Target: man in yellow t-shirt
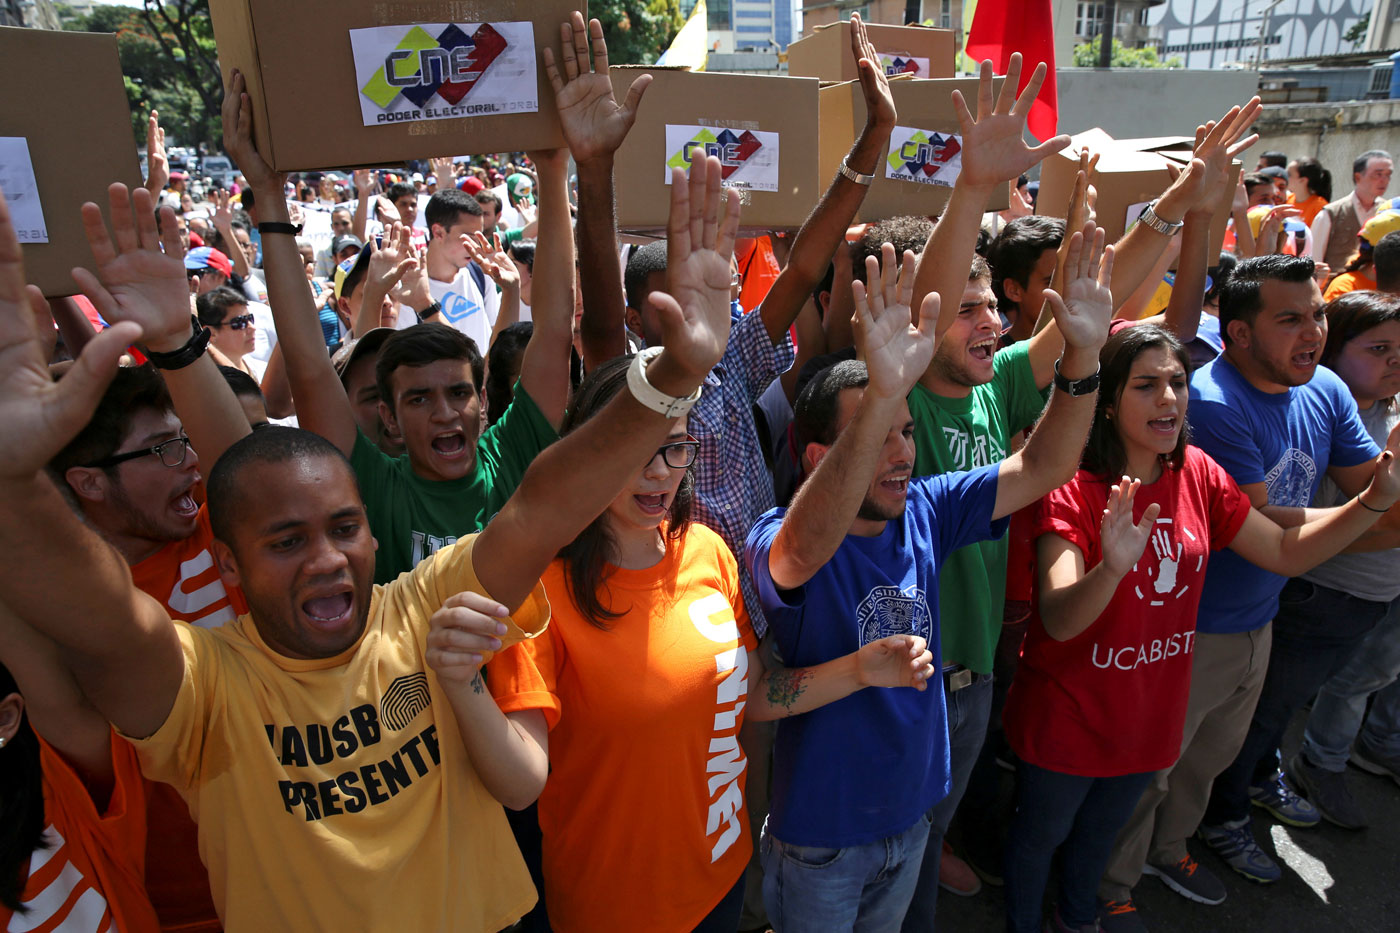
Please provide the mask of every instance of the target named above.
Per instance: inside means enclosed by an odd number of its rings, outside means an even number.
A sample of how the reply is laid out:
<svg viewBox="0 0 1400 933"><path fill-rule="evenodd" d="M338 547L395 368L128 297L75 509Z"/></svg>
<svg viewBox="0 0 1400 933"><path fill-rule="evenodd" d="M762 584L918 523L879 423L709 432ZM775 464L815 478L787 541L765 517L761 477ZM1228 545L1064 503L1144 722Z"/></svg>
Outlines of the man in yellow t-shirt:
<svg viewBox="0 0 1400 933"><path fill-rule="evenodd" d="M628 388L595 417L537 455L514 494L481 534L448 547L388 585L372 586L375 546L352 468L331 442L299 429L271 427L248 434L221 457L207 483L214 558L225 587L241 587L251 612L212 631L176 625L161 604L134 587L126 561L68 509L44 466L89 419L122 353L142 336L139 324L124 321L95 336L59 383L51 380L26 292L19 242L0 196L0 434L25 440L0 447L0 603L53 642L92 705L138 746L145 771L176 786L195 815L216 905L229 933L294 929L495 931L521 916L535 897L496 800L519 805L537 795L547 769L543 721L523 726L506 719L482 684L479 666L493 651L544 629L550 611L537 582L550 560L619 494L638 463L653 455L723 353L729 333L728 266L739 215L734 194L719 225L719 161L696 158L688 185L677 172L672 187L668 295L660 295L665 348L634 361ZM116 212L114 252L123 260L154 250L159 236L148 200L133 215ZM187 365L205 349L199 333L183 346L156 345L153 360L169 370ZM235 71L224 117L246 127L251 119L241 76ZM165 249L179 249L171 222ZM290 236L289 228L263 231L265 237ZM96 285L99 308L114 302ZM182 269L168 283L183 289Z"/></svg>

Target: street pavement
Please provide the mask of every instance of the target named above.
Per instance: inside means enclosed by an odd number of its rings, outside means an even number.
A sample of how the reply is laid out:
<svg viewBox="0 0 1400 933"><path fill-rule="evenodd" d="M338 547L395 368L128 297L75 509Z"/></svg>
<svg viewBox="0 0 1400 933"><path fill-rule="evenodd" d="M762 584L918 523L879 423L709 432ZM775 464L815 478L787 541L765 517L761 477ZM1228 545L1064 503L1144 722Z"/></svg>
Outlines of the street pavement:
<svg viewBox="0 0 1400 933"><path fill-rule="evenodd" d="M1354 795L1370 819L1368 830L1344 831L1324 821L1318 828L1303 830L1281 825L1262 811L1255 810L1254 828L1261 845L1283 866L1283 880L1271 885L1257 885L1235 874L1197 839L1188 843L1194 856L1224 881L1229 892L1226 901L1214 907L1192 903L1171 892L1155 878L1143 878L1134 893L1140 916L1151 933L1315 933L1332 930L1400 933L1400 785L1349 766L1348 779ZM958 897L942 891L939 898L938 927L940 933L1004 930L1005 919L1002 889L984 885L982 892L972 897ZM1285 761L1298 749L1305 713L1298 714L1284 744ZM1005 794L1010 795L1009 775L1002 773Z"/></svg>

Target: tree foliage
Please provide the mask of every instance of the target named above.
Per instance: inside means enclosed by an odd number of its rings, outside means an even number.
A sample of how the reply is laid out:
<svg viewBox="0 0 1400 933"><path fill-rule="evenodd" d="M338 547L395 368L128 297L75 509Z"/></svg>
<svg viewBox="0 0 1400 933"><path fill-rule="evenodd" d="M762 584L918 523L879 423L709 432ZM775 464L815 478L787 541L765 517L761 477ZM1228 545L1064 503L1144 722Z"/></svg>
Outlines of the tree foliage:
<svg viewBox="0 0 1400 933"><path fill-rule="evenodd" d="M1371 15L1371 11L1369 10L1341 36L1344 41L1351 43L1353 50L1365 39L1369 30Z"/></svg>
<svg viewBox="0 0 1400 933"><path fill-rule="evenodd" d="M589 15L600 20L608 47L610 62L616 64L652 64L669 45L684 22L678 0L594 0L589 5Z"/></svg>
<svg viewBox="0 0 1400 933"><path fill-rule="evenodd" d="M1154 47L1134 48L1125 48L1117 38L1112 39L1110 68L1157 68L1182 67L1182 60L1175 56L1165 61L1161 60ZM1101 48L1101 37L1095 37L1090 42L1077 45L1073 54L1073 66L1078 67L1097 67Z"/></svg>
<svg viewBox="0 0 1400 933"><path fill-rule="evenodd" d="M219 111L222 98L222 83L208 10L208 0L143 0L145 6L138 8L109 5L93 5L89 14L66 19L64 29L115 34L133 122L133 131L139 144L145 143L145 115L153 108L160 110L161 121L171 139L181 145L216 144L220 136Z"/></svg>

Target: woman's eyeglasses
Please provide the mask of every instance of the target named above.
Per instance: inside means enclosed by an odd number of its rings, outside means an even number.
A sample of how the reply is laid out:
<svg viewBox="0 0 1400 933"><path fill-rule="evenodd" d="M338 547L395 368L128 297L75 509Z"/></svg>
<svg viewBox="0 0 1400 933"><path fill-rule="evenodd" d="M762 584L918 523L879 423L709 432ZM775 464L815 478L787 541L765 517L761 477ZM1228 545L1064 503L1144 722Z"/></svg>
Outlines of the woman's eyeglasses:
<svg viewBox="0 0 1400 933"><path fill-rule="evenodd" d="M248 312L247 314L236 316L218 324L209 325L216 328L221 328L226 326L233 330L241 330L253 324L254 320L254 315Z"/></svg>
<svg viewBox="0 0 1400 933"><path fill-rule="evenodd" d="M687 440L669 443L659 447L653 458L658 455L662 457L667 466L673 469L680 470L689 468L698 456L699 442L687 434Z"/></svg>

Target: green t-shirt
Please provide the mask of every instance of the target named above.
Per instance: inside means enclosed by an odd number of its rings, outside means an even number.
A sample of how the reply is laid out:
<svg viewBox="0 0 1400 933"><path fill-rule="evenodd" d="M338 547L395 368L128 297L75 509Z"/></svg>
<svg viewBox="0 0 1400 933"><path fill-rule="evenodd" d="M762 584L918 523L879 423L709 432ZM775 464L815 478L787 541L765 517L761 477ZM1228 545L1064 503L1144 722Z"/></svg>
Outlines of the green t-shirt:
<svg viewBox="0 0 1400 933"><path fill-rule="evenodd" d="M1044 407L1045 395L1036 387L1027 341L996 352L993 358L993 379L960 399L939 396L917 384L907 399L915 422L915 476L969 470L999 462L1007 456L1010 436L1033 423ZM942 654L946 662L958 662L978 673L990 673L1003 618L1008 546L1006 536L977 543L951 553L940 570L940 618Z"/></svg>
<svg viewBox="0 0 1400 933"><path fill-rule="evenodd" d="M387 583L416 566L418 562L461 537L480 531L515 491L534 456L559 437L523 387L517 383L513 400L500 419L478 439L474 471L458 480L427 481L413 472L407 454L391 459L360 433L350 458L368 511L371 529L378 542L375 583Z"/></svg>

